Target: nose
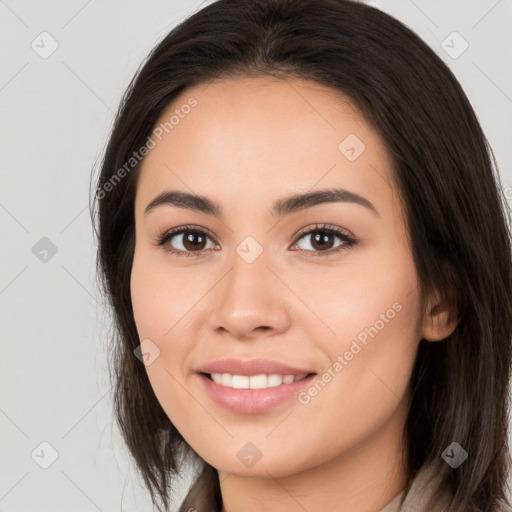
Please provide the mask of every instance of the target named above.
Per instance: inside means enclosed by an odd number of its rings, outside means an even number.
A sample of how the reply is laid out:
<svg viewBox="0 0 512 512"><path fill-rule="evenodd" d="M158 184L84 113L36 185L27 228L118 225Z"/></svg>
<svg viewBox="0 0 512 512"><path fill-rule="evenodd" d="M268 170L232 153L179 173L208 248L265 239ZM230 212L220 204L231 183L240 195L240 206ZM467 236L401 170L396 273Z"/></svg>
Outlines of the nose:
<svg viewBox="0 0 512 512"><path fill-rule="evenodd" d="M274 335L285 331L290 326L289 308L290 292L286 293L286 288L267 265L267 260L262 256L252 263L248 263L235 254L231 268L211 292L211 312L209 318L211 329L222 335L230 333L234 339L247 340Z"/></svg>

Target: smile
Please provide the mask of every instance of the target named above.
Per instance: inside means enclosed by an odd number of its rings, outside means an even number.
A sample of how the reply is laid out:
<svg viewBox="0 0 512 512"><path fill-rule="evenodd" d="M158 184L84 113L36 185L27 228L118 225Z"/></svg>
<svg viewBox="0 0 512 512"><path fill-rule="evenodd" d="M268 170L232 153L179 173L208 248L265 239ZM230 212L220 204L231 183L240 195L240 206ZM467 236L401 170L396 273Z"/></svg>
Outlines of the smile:
<svg viewBox="0 0 512 512"><path fill-rule="evenodd" d="M317 377L317 373L302 374L298 375L262 374L249 376L224 373L197 373L202 388L202 392L216 404L232 412L243 414L255 414L270 411L279 405L286 406L286 404L296 406L297 402L294 398Z"/></svg>
<svg viewBox="0 0 512 512"><path fill-rule="evenodd" d="M261 374L252 376L242 375L235 375L227 373L211 373L209 376L214 382L222 386L235 389L264 389L279 386L283 384L290 384L302 380L308 376L307 372L300 375Z"/></svg>

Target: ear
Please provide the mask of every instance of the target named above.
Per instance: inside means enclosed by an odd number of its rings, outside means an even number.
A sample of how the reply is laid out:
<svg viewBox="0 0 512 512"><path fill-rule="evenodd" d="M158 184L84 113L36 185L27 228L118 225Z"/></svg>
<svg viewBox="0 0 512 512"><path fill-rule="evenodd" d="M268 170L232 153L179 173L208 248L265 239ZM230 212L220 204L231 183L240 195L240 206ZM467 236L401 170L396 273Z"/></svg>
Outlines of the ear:
<svg viewBox="0 0 512 512"><path fill-rule="evenodd" d="M426 309L424 315L421 336L424 339L431 342L440 341L452 334L459 322L458 313L452 294L452 300L442 300L438 292L435 297L427 301Z"/></svg>

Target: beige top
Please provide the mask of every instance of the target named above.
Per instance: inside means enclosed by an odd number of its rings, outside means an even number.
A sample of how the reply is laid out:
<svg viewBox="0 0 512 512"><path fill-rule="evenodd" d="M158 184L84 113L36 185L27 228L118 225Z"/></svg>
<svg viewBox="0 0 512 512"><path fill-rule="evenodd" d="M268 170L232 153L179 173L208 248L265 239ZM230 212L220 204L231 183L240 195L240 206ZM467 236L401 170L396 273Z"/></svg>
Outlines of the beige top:
<svg viewBox="0 0 512 512"><path fill-rule="evenodd" d="M430 512L434 510L437 512L443 512L448 509L451 496L449 489L444 485L442 486L438 496L434 496L438 484L442 479L443 475L435 471L434 466L428 465L421 468L414 481L402 507L400 509L400 501L403 497L404 491L402 491L398 494L383 508L378 512Z"/></svg>
<svg viewBox="0 0 512 512"><path fill-rule="evenodd" d="M398 494L383 508L378 512L447 512L452 495L448 486L443 482L438 492L437 490L438 484L442 482L444 474L431 465L427 465L420 470L413 482L409 492L402 507L400 509L400 501L404 494L404 490ZM512 512L512 508L503 504L499 510L501 512Z"/></svg>

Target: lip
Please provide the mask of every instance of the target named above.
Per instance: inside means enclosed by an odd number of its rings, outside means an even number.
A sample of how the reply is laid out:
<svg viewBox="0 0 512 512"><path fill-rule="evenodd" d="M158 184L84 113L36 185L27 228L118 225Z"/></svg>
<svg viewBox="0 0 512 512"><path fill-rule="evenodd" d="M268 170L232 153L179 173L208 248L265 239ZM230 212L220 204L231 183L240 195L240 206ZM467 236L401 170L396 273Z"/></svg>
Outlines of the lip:
<svg viewBox="0 0 512 512"><path fill-rule="evenodd" d="M267 359L260 359L244 360L232 358L225 358L207 364L196 370L199 373L227 373L237 375L252 376L262 374L296 375L315 373L312 369L293 367L285 363Z"/></svg>
<svg viewBox="0 0 512 512"><path fill-rule="evenodd" d="M226 358L211 362L196 370L205 392L209 397L219 405L231 411L244 414L257 414L268 410L294 398L304 387L311 385L312 380L317 376L313 370L302 367L295 367L279 361L264 359L243 360L232 358ZM255 376L253 375L268 374L291 375L295 376L307 374L305 378L299 381L263 389L236 389L220 385L211 380L207 374L212 373L228 373L234 375Z"/></svg>
<svg viewBox="0 0 512 512"><path fill-rule="evenodd" d="M255 414L264 412L295 397L303 388L310 385L317 375L311 374L299 381L263 389L237 389L224 386L216 383L203 373L199 373L198 376L207 395L218 404L231 411L244 414Z"/></svg>

